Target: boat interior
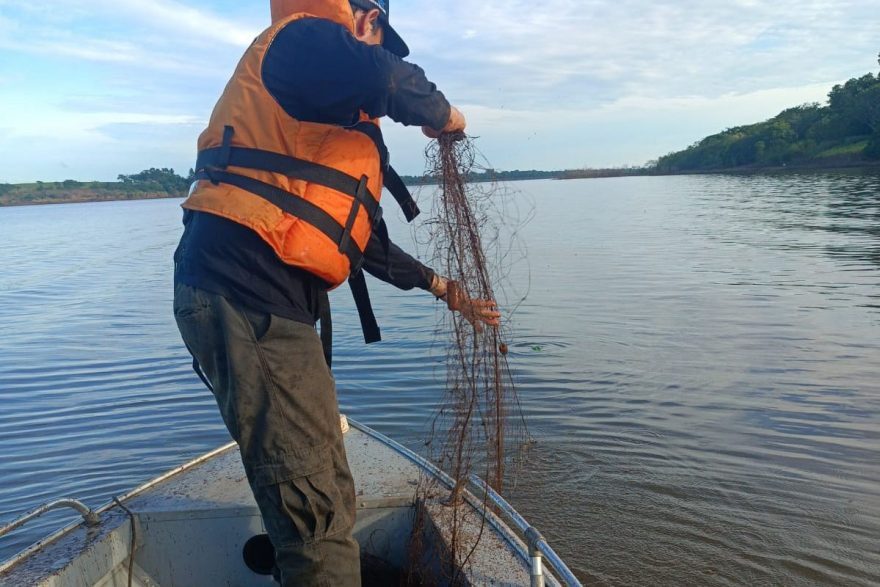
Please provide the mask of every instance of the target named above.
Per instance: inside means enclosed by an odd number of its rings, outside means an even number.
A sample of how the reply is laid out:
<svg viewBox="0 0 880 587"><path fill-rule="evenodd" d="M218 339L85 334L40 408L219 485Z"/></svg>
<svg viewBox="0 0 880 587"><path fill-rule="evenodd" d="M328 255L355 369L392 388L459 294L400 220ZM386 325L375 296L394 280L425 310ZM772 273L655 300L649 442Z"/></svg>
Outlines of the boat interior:
<svg viewBox="0 0 880 587"><path fill-rule="evenodd" d="M0 566L0 584L64 586L162 586L277 585L273 575L274 553L248 485L235 444L230 444L167 474L98 510L102 522L92 527L82 523L69 526ZM417 486L428 472L411 453L370 429L354 423L344 440L356 487L358 509L355 536L361 546L363 585L530 585L528 550L522 540L491 511L483 511L482 502L469 493L455 506L448 505L449 488L438 478L436 499L416 500ZM452 518L456 515L458 553L464 540L469 555L464 565L449 565ZM548 574L547 585L559 584Z"/></svg>

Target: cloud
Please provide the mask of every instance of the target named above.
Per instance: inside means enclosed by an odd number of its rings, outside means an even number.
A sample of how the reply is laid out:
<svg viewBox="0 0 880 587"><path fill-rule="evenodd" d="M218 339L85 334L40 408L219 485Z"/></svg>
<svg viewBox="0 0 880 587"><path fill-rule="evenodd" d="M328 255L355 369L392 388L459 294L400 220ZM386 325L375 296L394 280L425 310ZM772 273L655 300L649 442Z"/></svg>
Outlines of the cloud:
<svg viewBox="0 0 880 587"><path fill-rule="evenodd" d="M129 173L152 167L170 167L184 173L194 163L196 139L206 120L184 115L158 115L146 113L94 113L71 117L62 112L47 112L39 121L28 121L12 126L7 125L8 121L0 120L0 128L6 127L0 134L0 150L5 162L0 175L0 183L6 182L59 181L65 179L113 181L119 173Z"/></svg>
<svg viewBox="0 0 880 587"><path fill-rule="evenodd" d="M742 93L730 93L714 98L698 96L665 98L627 97L590 108L575 108L562 104L554 108L515 109L472 104L460 105L468 120L468 133L478 137L477 146L488 158L491 166L500 169L554 169L588 167L611 167L644 163L668 152L682 149L699 139L731 127L765 120L794 105L823 100L833 81L823 83ZM420 173L424 165L423 154L426 141L416 129L386 125L385 133L397 167L402 173Z"/></svg>
<svg viewBox="0 0 880 587"><path fill-rule="evenodd" d="M188 134L192 140L191 144L195 145L195 139L204 127L206 121L187 117L171 117L157 122L154 118L142 119L136 122L114 122L95 127L95 131L108 138L116 141L129 142L160 141L167 138L175 139L182 133Z"/></svg>
<svg viewBox="0 0 880 587"><path fill-rule="evenodd" d="M132 112L101 112L83 113L72 117L67 112L47 110L42 112L40 116L21 120L14 118L6 120L8 139L31 138L49 138L60 141L68 139L86 137L99 142L114 139L114 133L103 131L117 128L121 125L130 125L158 127L165 125L203 126L206 120L190 115L174 115Z"/></svg>
<svg viewBox="0 0 880 587"><path fill-rule="evenodd" d="M139 53L136 47L130 43L96 40L71 39L67 41L63 40L54 41L32 40L26 43L4 44L7 48L20 49L50 55L54 57L62 56L91 61L119 63L129 63L137 61Z"/></svg>
<svg viewBox="0 0 880 587"><path fill-rule="evenodd" d="M497 168L596 166L639 163L732 125L759 121L800 102L823 99L831 84L877 68L876 0L617 0L610 2L595 0L459 0L443 3L415 0L396 4L393 21L413 49L413 58L454 104L462 105L483 148ZM268 23L268 2L212 2L208 0L0 0L0 104L0 125L21 140L0 142L0 157L17 156L24 170L28 160L40 161L51 136L62 160L86 176L105 173L113 163L129 169L170 164L169 158L180 157L177 167L190 164L194 139L247 43ZM386 124L396 163L407 174L421 171L424 141L415 130ZM78 151L75 160L62 153Z"/></svg>
<svg viewBox="0 0 880 587"><path fill-rule="evenodd" d="M250 44L263 27L257 24L249 26L185 4L168 0L114 0L110 2L102 0L104 4L156 29L184 35L191 40L199 39L222 43L242 48ZM268 6L264 12L268 17Z"/></svg>
<svg viewBox="0 0 880 587"><path fill-rule="evenodd" d="M112 181L121 173L134 173L150 167L168 167L185 174L194 162L194 137L188 132L181 132L176 135L168 132L155 140L147 141L140 138L136 141L113 141L97 142L87 137L68 138L63 141L55 141L37 137L18 139L13 143L0 134L0 152L4 153L6 164L0 170L0 183L7 182L16 183L37 181L60 181L65 179Z"/></svg>
<svg viewBox="0 0 880 587"><path fill-rule="evenodd" d="M133 68L203 76L218 75L214 67L205 67L210 64L233 62L261 29L264 23L257 17L235 20L173 0L56 0L50 5L11 0L5 0L8 16L0 17L0 47L22 53L102 63L126 64Z"/></svg>
<svg viewBox="0 0 880 587"><path fill-rule="evenodd" d="M821 0L729 1L668 0L664 1L622 0L613 3L553 0L537 3L514 0L510 2L467 0L439 5L420 0L395 13L403 22L397 27L412 44L416 60L424 60L427 72L440 71L442 86L460 101L487 103L503 99L520 107L546 107L563 100L576 104L598 104L636 95L656 97L699 95L710 97L847 77L871 65L876 42L876 16L868 17L877 6L873 1L831 2ZM474 31L463 40L459 28Z"/></svg>
<svg viewBox="0 0 880 587"><path fill-rule="evenodd" d="M87 31L104 35L114 35L114 29L133 41L132 35L124 32L138 29L157 31L166 35L166 42L184 44L196 41L208 41L241 48L246 47L267 23L268 6L264 15L240 19L227 18L208 10L196 8L192 4L170 0L57 0L44 4L21 0L5 0L4 4L10 9L10 13L21 15L18 21L18 28L38 28L43 25L50 30L58 30L65 25L75 24ZM100 23L113 23L115 27L100 27Z"/></svg>

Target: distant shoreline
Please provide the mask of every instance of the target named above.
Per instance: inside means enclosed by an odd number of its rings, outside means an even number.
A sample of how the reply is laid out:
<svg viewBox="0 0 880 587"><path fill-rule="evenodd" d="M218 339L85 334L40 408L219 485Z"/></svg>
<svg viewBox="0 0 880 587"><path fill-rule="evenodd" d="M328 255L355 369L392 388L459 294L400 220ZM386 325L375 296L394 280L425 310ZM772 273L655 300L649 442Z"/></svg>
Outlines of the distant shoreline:
<svg viewBox="0 0 880 587"><path fill-rule="evenodd" d="M739 167L668 172L647 169L622 173L615 173L611 170L604 170L588 171L551 178L561 180L592 179L627 177L675 176L698 175L752 175L771 174L862 169L869 170L880 170L880 162L861 161L842 164L822 164L816 163L781 166L753 167Z"/></svg>
<svg viewBox="0 0 880 587"><path fill-rule="evenodd" d="M816 161L778 166L744 166L728 168L709 169L689 171L663 172L654 172L649 175L716 175L720 174L749 175L754 175L766 173L778 173L812 171L823 171L869 169L880 169L880 161L850 161L831 162Z"/></svg>
<svg viewBox="0 0 880 587"><path fill-rule="evenodd" d="M29 201L13 201L0 203L0 208L5 207L13 207L34 206L62 204L98 203L103 202L136 201L166 199L180 199L185 196L179 195L170 195L168 194L156 195L130 196L121 194L111 194L104 196L96 196L92 198L85 198L53 199Z"/></svg>
<svg viewBox="0 0 880 587"><path fill-rule="evenodd" d="M740 167L693 171L666 172L643 168L580 170L569 170L554 172L537 172L533 177L526 172L516 172L516 177L509 177L515 172L497 172L493 175L480 174L470 179L472 183L528 181L544 179L557 180L596 179L624 177L673 176L696 175L751 175L863 169L868 170L880 170L880 162L848 160L822 163L814 161L806 164L766 167ZM96 193L92 190L87 193L79 192L68 196L57 192L34 197L30 192L27 197L15 198L16 194L0 194L0 208L43 205L171 199L179 199L186 197L184 193L151 192L127 193L107 187ZM437 184L432 178L419 178L408 176L403 178L409 187L417 187ZM34 184L20 184L29 186Z"/></svg>

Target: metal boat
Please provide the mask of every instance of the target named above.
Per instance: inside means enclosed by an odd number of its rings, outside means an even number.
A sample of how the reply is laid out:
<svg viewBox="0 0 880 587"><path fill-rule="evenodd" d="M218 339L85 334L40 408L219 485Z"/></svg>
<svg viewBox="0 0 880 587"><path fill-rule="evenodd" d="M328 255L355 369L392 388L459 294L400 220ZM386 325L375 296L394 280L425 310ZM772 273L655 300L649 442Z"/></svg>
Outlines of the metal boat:
<svg viewBox="0 0 880 587"><path fill-rule="evenodd" d="M71 506L78 509L84 518L37 543L0 565L0 585L73 587L150 586L184 585L190 587L272 585L273 552L248 484L235 443L231 443L171 471L94 511L74 500L60 500L29 513L0 529L0 537L52 508ZM446 490L453 488L453 480L429 462L385 436L353 420L344 440L356 487L358 509L355 536L361 545L363 561L371 561L364 573L364 585L394 585L408 560L408 549L417 517L423 544L439 556L449 546L449 508L466 508L464 533L481 536L474 551L461 569L430 569L439 585L448 584L452 575L460 585L581 585L543 538L514 509L477 477L473 477L456 506L439 499L417 500L416 488L426 475Z"/></svg>

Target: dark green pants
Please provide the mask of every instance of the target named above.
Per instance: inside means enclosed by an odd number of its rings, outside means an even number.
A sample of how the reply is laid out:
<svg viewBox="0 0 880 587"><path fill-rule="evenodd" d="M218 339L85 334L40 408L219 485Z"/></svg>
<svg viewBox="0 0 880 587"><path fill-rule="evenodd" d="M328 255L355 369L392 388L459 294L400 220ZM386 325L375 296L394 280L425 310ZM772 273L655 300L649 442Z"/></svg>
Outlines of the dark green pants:
<svg viewBox="0 0 880 587"><path fill-rule="evenodd" d="M351 535L355 519L355 494L342 439L334 380L325 362L319 337L314 327L283 318L246 309L222 297L181 284L175 284L174 314L183 339L212 385L220 411L231 436L238 442L244 467L275 551L283 585L340 587L360 585L359 546Z"/></svg>

